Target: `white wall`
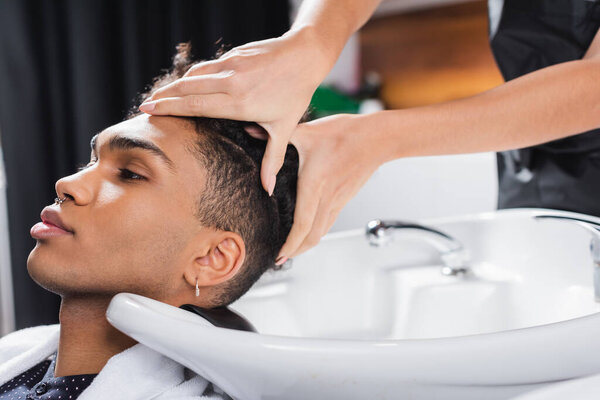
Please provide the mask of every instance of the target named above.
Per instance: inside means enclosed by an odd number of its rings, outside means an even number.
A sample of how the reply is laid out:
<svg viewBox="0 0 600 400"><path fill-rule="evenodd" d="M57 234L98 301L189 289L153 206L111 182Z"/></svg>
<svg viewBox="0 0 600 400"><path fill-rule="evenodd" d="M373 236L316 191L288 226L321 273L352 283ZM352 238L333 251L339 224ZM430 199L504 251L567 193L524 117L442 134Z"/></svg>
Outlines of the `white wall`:
<svg viewBox="0 0 600 400"><path fill-rule="evenodd" d="M14 315L14 306L10 260L8 226L8 216L6 202L6 182L3 163L1 141L0 144L0 337L13 331L15 326Z"/></svg>
<svg viewBox="0 0 600 400"><path fill-rule="evenodd" d="M410 158L392 161L381 166L371 177L354 198L349 201L338 217L330 232L364 227L370 219L379 218L414 220L437 217L491 211L496 208L498 190L495 153L479 153L475 154Z"/></svg>

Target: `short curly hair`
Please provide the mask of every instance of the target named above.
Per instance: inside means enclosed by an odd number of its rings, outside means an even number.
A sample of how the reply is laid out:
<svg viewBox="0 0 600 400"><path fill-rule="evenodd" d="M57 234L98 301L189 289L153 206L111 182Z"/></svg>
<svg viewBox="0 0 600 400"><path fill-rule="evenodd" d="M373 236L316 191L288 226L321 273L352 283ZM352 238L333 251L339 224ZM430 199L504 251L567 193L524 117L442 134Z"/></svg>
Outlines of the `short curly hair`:
<svg viewBox="0 0 600 400"><path fill-rule="evenodd" d="M270 269L277 270L282 266L275 266L275 258L286 239L292 225L295 207L299 158L295 146L288 144L283 165L277 175L276 185L271 198L263 188L260 177L260 168L267 141L252 137L244 129L253 122L201 117L180 117L193 123L198 134L196 143L188 148L207 171L207 183L197 201L195 216L203 226L239 233L246 246L246 256L240 271L231 279L213 287L214 292L210 300L211 307L227 306L247 292L263 273ZM200 61L192 61L190 43L183 43L178 45L171 69L155 79L147 91L139 96L138 104L148 98L158 89L183 76L187 70ZM128 119L141 114L136 105L129 113Z"/></svg>

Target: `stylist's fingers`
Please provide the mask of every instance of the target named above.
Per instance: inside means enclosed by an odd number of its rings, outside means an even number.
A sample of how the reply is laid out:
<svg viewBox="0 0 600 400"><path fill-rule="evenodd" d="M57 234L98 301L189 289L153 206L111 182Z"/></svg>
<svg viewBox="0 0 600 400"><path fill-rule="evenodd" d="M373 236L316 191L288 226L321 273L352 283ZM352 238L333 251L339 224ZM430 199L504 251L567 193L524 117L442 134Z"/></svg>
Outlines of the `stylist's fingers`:
<svg viewBox="0 0 600 400"><path fill-rule="evenodd" d="M297 256L318 244L323 236L327 234L335 222L337 217L344 205L344 203L339 203L339 199L340 197L333 192L321 196L317 212L311 230L302 243L288 258L292 258ZM338 203L334 204L337 200Z"/></svg>
<svg viewBox="0 0 600 400"><path fill-rule="evenodd" d="M198 115L209 116L215 118L232 118L236 115L240 115L239 108L239 104L234 102L229 94L219 93L203 95L192 95L181 97L170 97L148 102L139 106L140 111L154 115L194 116Z"/></svg>
<svg viewBox="0 0 600 400"><path fill-rule="evenodd" d="M338 216L341 211L342 210L332 209L330 212L328 219L327 228L326 226L325 232L328 233L331 229L337 219Z"/></svg>
<svg viewBox="0 0 600 400"><path fill-rule="evenodd" d="M251 42L238 47L231 49L217 59L205 61L195 64L183 75L184 77L211 74L235 70L240 70L240 66L245 64L251 55L258 55L263 52L252 48L254 46L262 47L260 42ZM268 42L273 40L264 40L262 43Z"/></svg>
<svg viewBox="0 0 600 400"><path fill-rule="evenodd" d="M329 196L324 196L320 198L317 212L314 219L312 227L300 245L295 249L291 253L288 257L292 258L317 245L321 241L322 236L326 234L329 221L329 216L330 212L329 203L330 201Z"/></svg>
<svg viewBox="0 0 600 400"><path fill-rule="evenodd" d="M251 136L257 139L263 140L267 140L269 136L265 129L258 125L249 125L244 128L247 133Z"/></svg>
<svg viewBox="0 0 600 400"><path fill-rule="evenodd" d="M220 93L227 93L231 87L231 78L232 74L228 72L199 76L194 76L181 78L155 91L152 95L146 102L171 97L181 97L191 95L196 95Z"/></svg>
<svg viewBox="0 0 600 400"><path fill-rule="evenodd" d="M267 125L265 128L269 132L269 136L261 164L261 180L266 191L271 195L276 183L276 176L283 165L288 144L289 137L291 133L291 129L286 133L283 129L275 131Z"/></svg>
<svg viewBox="0 0 600 400"><path fill-rule="evenodd" d="M189 68L187 72L182 76L184 77L211 74L222 72L223 70L227 69L227 65L223 59L216 59L198 63Z"/></svg>
<svg viewBox="0 0 600 400"><path fill-rule="evenodd" d="M277 258L285 256L289 258L289 254L293 253L304 240L310 231L316 214L320 199L321 187L318 186L311 182L303 182L302 174L299 173L297 185L298 190L294 215L293 224L285 243L281 248Z"/></svg>

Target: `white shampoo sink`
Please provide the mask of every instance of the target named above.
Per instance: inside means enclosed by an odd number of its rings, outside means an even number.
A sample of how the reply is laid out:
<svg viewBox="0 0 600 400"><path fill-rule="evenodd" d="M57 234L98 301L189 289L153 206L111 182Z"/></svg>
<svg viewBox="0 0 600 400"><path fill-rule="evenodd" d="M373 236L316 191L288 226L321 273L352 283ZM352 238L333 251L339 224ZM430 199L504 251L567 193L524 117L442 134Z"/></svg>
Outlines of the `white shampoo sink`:
<svg viewBox="0 0 600 400"><path fill-rule="evenodd" d="M266 273L249 292L229 307L252 322L259 333L213 327L196 314L140 296L124 293L115 296L107 312L108 321L123 332L200 373L236 399L433 399L506 399L553 383L600 373L600 304L594 301L593 264L590 252L590 232L569 221L534 219L538 214L583 218L600 224L600 218L553 210L519 209L418 222L438 229L459 240L470 253L469 274L448 277L440 273L442 265L438 251L427 243L398 233L395 241L385 247L370 247L363 228L324 236L319 245L294 259L292 268Z"/></svg>

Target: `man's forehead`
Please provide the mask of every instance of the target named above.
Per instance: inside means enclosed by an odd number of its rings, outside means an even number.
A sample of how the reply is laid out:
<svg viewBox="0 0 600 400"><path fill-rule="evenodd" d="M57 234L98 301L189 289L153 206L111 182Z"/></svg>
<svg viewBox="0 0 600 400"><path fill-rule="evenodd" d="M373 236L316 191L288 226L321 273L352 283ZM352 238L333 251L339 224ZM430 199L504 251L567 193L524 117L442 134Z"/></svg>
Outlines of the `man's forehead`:
<svg viewBox="0 0 600 400"><path fill-rule="evenodd" d="M149 116L144 114L109 127L93 138L90 143L93 150L98 154L105 145L110 149L128 149L141 148L162 159L172 173L176 173L178 169L182 175L192 174L197 176L199 165L196 159L189 151L190 145L197 135L194 124L188 120L176 117L156 116Z"/></svg>
<svg viewBox="0 0 600 400"><path fill-rule="evenodd" d="M158 144L162 143L166 143L176 140L182 141L189 138L195 131L194 126L187 120L181 118L165 116L151 116L146 114L142 114L135 117L111 126L102 131L98 136L97 140L105 140L105 138L119 134L126 134L129 136L148 139L154 141Z"/></svg>

